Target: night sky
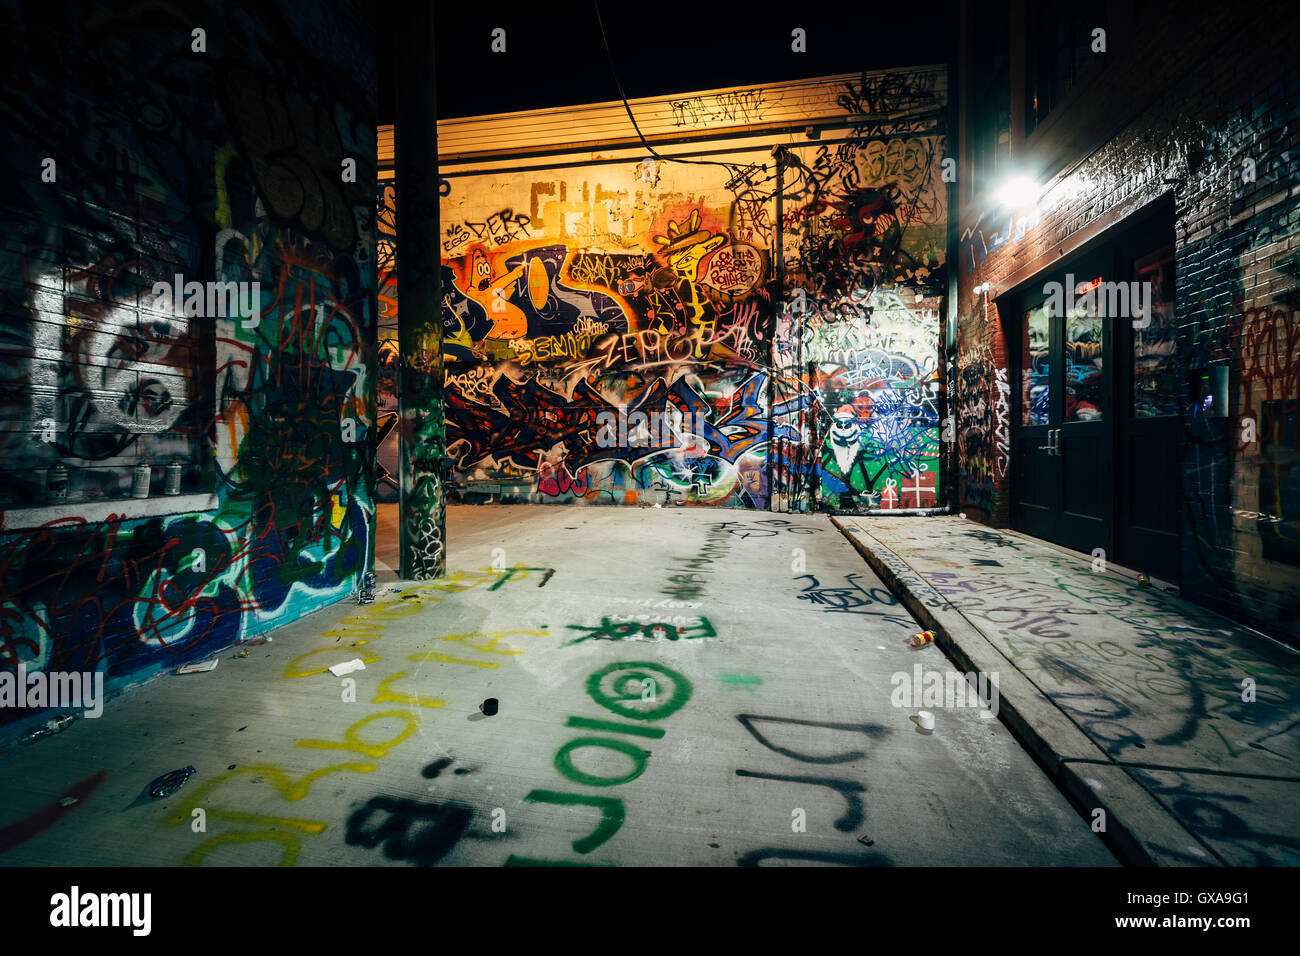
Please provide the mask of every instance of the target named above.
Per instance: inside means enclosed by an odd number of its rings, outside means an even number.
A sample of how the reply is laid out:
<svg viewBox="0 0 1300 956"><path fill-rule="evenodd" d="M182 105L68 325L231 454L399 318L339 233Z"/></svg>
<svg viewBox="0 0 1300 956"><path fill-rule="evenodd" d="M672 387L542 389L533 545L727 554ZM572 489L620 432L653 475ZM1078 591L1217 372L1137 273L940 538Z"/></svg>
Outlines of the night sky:
<svg viewBox="0 0 1300 956"><path fill-rule="evenodd" d="M871 69L951 62L957 23L956 4L927 4L911 12L902 4L893 12L876 12L866 4L773 16L765 6L700 2L673 7L665 4L615 3L605 0L600 7L618 73L629 98L771 82ZM436 46L439 119L619 99L602 43L593 3L511 5L507 4L463 3L438 7ZM393 122L392 52L395 32L402 29L400 2L379 3L381 79L380 123ZM798 26L807 31L807 53L791 52L791 31ZM490 52L492 29L506 29L506 53Z"/></svg>

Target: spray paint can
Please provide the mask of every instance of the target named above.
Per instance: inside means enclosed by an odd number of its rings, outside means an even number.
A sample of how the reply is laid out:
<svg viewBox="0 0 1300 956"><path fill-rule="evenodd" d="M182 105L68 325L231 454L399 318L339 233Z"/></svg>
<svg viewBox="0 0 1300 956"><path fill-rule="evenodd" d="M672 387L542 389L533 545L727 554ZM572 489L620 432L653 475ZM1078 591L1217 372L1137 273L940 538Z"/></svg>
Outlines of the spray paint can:
<svg viewBox="0 0 1300 956"><path fill-rule="evenodd" d="M66 467L60 462L47 471L47 483L46 487L48 501L55 503L66 501L68 493L68 472Z"/></svg>
<svg viewBox="0 0 1300 956"><path fill-rule="evenodd" d="M178 495L180 492L182 473L182 463L177 459L173 459L166 469L164 493L167 495Z"/></svg>
<svg viewBox="0 0 1300 956"><path fill-rule="evenodd" d="M147 461L141 461L134 470L131 497L140 499L149 497L151 477L151 467Z"/></svg>

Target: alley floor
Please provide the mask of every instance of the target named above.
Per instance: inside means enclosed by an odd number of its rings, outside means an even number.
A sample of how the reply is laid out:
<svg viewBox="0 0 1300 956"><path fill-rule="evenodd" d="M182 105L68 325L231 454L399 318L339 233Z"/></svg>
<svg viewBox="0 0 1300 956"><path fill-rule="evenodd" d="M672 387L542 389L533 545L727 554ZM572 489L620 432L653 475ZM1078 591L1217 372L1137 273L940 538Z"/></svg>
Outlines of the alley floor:
<svg viewBox="0 0 1300 956"><path fill-rule="evenodd" d="M1086 806L1102 811L1126 861L1149 865L1298 866L1300 854L1300 652L1189 601L1172 586L1143 581L1130 570L1011 531L991 529L952 515L925 519L884 517L832 519L937 637L943 649L968 670L1000 671L1001 717L1049 768L1061 787Z"/></svg>
<svg viewBox="0 0 1300 956"><path fill-rule="evenodd" d="M374 604L341 603L274 632L272 642L226 651L210 673L165 676L111 699L100 719L79 719L64 733L0 754L0 865L486 865L545 863L611 865L1116 865L1102 841L991 711L996 696L922 708L912 694L933 673L966 687L938 646L910 649L906 639L920 628L828 518L682 509L584 509L530 506L455 507L448 510L448 576L431 582L402 582L385 573ZM173 796L157 800L147 793L152 779L188 765L197 771ZM366 667L340 678L327 669L355 658ZM920 710L934 713L933 730L920 727Z"/></svg>

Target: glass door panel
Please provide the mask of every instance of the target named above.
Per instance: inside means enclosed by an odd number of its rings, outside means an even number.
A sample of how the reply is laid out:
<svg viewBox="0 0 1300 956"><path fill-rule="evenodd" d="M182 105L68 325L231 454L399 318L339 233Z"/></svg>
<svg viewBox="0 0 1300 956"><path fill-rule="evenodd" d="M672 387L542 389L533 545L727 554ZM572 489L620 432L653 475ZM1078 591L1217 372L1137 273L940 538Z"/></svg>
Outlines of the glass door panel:
<svg viewBox="0 0 1300 956"><path fill-rule="evenodd" d="M1047 425L1050 420L1052 385L1050 339L1050 314L1045 304L1025 312L1022 333L1022 425Z"/></svg>

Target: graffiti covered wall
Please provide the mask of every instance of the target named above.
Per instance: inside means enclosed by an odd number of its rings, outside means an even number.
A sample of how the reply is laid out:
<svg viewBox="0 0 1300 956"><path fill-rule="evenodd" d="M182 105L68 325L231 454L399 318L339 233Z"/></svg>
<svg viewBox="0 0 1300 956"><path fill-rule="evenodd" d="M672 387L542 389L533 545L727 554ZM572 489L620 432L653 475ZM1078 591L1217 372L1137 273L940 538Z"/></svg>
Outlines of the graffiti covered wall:
<svg viewBox="0 0 1300 956"><path fill-rule="evenodd" d="M766 248L731 238L724 205L705 197L712 171L664 169L657 187L633 182L636 166L520 184L536 197L536 215L500 210L475 223L474 197L497 192L486 184L453 179L445 208L444 330L447 361L447 439L454 465L467 489L477 481L516 487L543 500L690 502L765 507L764 456L768 439L766 349L770 313Z"/></svg>
<svg viewBox="0 0 1300 956"><path fill-rule="evenodd" d="M887 109L914 117L901 128L860 130L848 144L791 150L790 173L795 184L784 193L782 232L786 293L778 316L776 350L784 401L776 411L802 435L798 448L780 448L776 481L792 504L807 496L813 508L859 511L932 508L946 503L940 448L940 424L945 388L939 360L946 273L947 195L940 171L947 142L941 134L920 135L936 125L943 98L932 87L932 75L891 78L872 92L865 84L855 89L854 109Z"/></svg>
<svg viewBox="0 0 1300 956"><path fill-rule="evenodd" d="M464 500L626 504L690 504L783 510L933 507L944 499L938 428L943 385L938 363L947 219L946 187L941 180L943 71L899 72L843 81L828 97L834 110L889 119L826 133L826 143L761 141L752 148L700 146L706 162L686 163L639 158L566 167L549 156L547 168L461 172L454 162L443 166L442 231L447 439L454 484ZM780 97L768 90L749 94L698 114L701 121L763 122ZM692 125L690 104L725 102L717 95L672 100L671 129Z"/></svg>
<svg viewBox="0 0 1300 956"><path fill-rule="evenodd" d="M1219 370L1227 374L1227 408L1214 410L1199 394L1189 392L1185 400L1187 430L1182 476L1189 525L1183 542L1186 585L1255 622L1269 634L1300 637L1300 429L1300 198L1290 197L1279 202L1259 203L1258 193L1282 192L1300 171L1296 153L1286 157L1286 141L1278 137L1262 188L1244 183L1234 191L1230 207L1236 212L1258 204L1265 208L1213 237L1180 247L1178 265L1200 278L1193 283L1178 275L1179 326L1176 339L1190 382ZM1300 89L1300 70L1289 76L1290 92Z"/></svg>
<svg viewBox="0 0 1300 956"><path fill-rule="evenodd" d="M1145 4L1139 43L1121 69L1110 72L1117 89L1153 90L1144 100L1098 96L1056 121L1058 129L1122 129L1088 145L1088 156L1050 188L1036 207L1012 213L985 202L975 220L961 223L956 269L959 292L954 404L958 447L957 504L973 518L1002 526L1010 520L1012 434L1004 418L1004 384L1015 367L1007 350L1020 321L991 301L1023 280L1036 281L1062 253L1068 257L1080 238L1094 236L1099 249L1163 201L1171 211L1168 234L1174 246L1172 264L1173 308L1136 341L1131 392L1116 389L1117 403L1135 418L1166 416L1177 419L1177 483L1143 491L1176 509L1182 594L1282 639L1300 642L1300 329L1300 200L1293 192L1300 165L1300 72L1293 64L1300 19L1255 10L1244 16L1215 5ZM1220 53L1215 38L1229 33L1255 57L1252 69ZM1187 74L1163 58L1172 47L1205 67ZM1140 474L1122 476L1121 491L1140 486ZM975 291L990 282L993 296Z"/></svg>
<svg viewBox="0 0 1300 956"><path fill-rule="evenodd" d="M100 670L117 684L201 656L348 595L371 563L373 508L371 439L375 417L374 102L377 94L372 30L363 9L339 5L308 20L201 3L135 6L128 12L29 2L5 8L1 43L7 91L0 113L16 147L0 157L13 188L5 209L6 242L0 251L3 503L0 530L0 667L67 671Z"/></svg>

